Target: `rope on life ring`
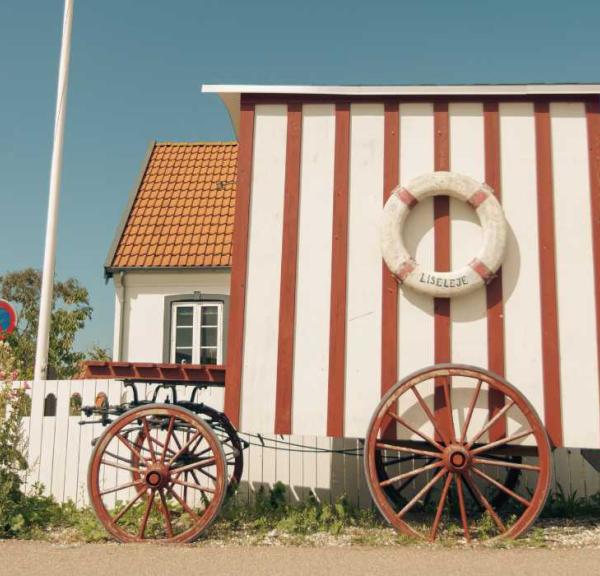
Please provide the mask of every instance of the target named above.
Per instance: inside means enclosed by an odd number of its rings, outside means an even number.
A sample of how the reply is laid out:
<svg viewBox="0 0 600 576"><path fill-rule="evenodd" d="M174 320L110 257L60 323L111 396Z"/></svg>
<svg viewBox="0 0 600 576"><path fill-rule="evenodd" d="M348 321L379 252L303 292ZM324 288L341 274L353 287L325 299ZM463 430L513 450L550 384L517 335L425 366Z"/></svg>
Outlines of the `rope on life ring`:
<svg viewBox="0 0 600 576"><path fill-rule="evenodd" d="M490 282L502 263L506 246L507 226L503 210L490 187L462 174L438 171L420 176L410 181L405 187L399 186L394 189L384 207L381 231L381 245L383 257L387 266L399 282L416 290L437 297L453 297L468 293ZM441 195L446 195L465 202L476 210L483 232L483 242L476 256L465 267L447 272L440 272L424 269L405 248L403 238L403 230L406 220L412 209L417 203L427 198Z"/></svg>

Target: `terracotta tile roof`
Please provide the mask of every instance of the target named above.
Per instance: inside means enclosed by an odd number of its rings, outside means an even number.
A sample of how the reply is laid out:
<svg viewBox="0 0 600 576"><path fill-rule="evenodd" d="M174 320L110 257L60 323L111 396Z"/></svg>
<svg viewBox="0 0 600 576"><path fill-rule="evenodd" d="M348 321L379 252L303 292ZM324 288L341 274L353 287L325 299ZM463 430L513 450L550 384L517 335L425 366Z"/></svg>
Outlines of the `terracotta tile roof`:
<svg viewBox="0 0 600 576"><path fill-rule="evenodd" d="M235 204L235 188L238 146L236 142L174 143L163 142L154 144L122 230L115 240L116 248L107 261L107 272L125 268L170 268L219 267L231 265L231 241L233 229Z"/></svg>

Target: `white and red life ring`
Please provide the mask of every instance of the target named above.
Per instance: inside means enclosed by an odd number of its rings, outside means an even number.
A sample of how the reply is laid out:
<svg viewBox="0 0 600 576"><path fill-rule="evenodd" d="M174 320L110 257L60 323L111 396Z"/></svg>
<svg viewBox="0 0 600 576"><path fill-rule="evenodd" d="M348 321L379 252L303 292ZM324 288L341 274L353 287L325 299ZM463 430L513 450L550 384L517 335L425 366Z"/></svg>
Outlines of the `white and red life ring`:
<svg viewBox="0 0 600 576"><path fill-rule="evenodd" d="M507 226L502 208L490 187L462 174L439 171L420 176L410 181L405 187L399 186L393 191L384 207L381 235L381 244L384 261L399 282L421 292L438 297L451 297L466 294L491 281L502 263L506 246ZM458 199L471 205L477 213L483 230L483 243L478 252L469 264L460 269L447 272L439 272L424 269L406 249L403 239L403 228L410 211L420 200L439 195L445 195Z"/></svg>

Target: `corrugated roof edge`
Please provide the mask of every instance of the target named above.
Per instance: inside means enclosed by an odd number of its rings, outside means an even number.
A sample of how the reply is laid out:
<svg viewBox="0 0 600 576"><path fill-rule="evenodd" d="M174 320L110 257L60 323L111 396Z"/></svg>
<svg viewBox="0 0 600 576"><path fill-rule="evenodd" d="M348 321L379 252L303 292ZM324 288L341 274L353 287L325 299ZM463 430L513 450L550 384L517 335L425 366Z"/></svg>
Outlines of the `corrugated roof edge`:
<svg viewBox="0 0 600 576"><path fill-rule="evenodd" d="M151 141L148 146L146 152L138 177L130 191L127 203L122 213L121 218L110 246L104 266L104 274L106 282L116 270L111 267L120 241L128 221L134 203L143 180L148 168L153 151L157 144L157 141Z"/></svg>

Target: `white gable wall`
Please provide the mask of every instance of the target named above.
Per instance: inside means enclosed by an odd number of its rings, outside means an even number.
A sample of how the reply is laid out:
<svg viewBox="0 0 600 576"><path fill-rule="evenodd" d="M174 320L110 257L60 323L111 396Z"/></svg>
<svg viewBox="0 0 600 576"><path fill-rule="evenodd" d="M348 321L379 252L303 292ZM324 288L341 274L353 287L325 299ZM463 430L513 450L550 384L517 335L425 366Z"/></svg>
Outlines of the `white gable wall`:
<svg viewBox="0 0 600 576"><path fill-rule="evenodd" d="M113 360L145 362L163 362L165 297L197 293L230 295L230 270L211 271L180 270L178 271L145 271L125 272L121 279L118 275L114 277L116 291L115 306L115 328L113 350Z"/></svg>

